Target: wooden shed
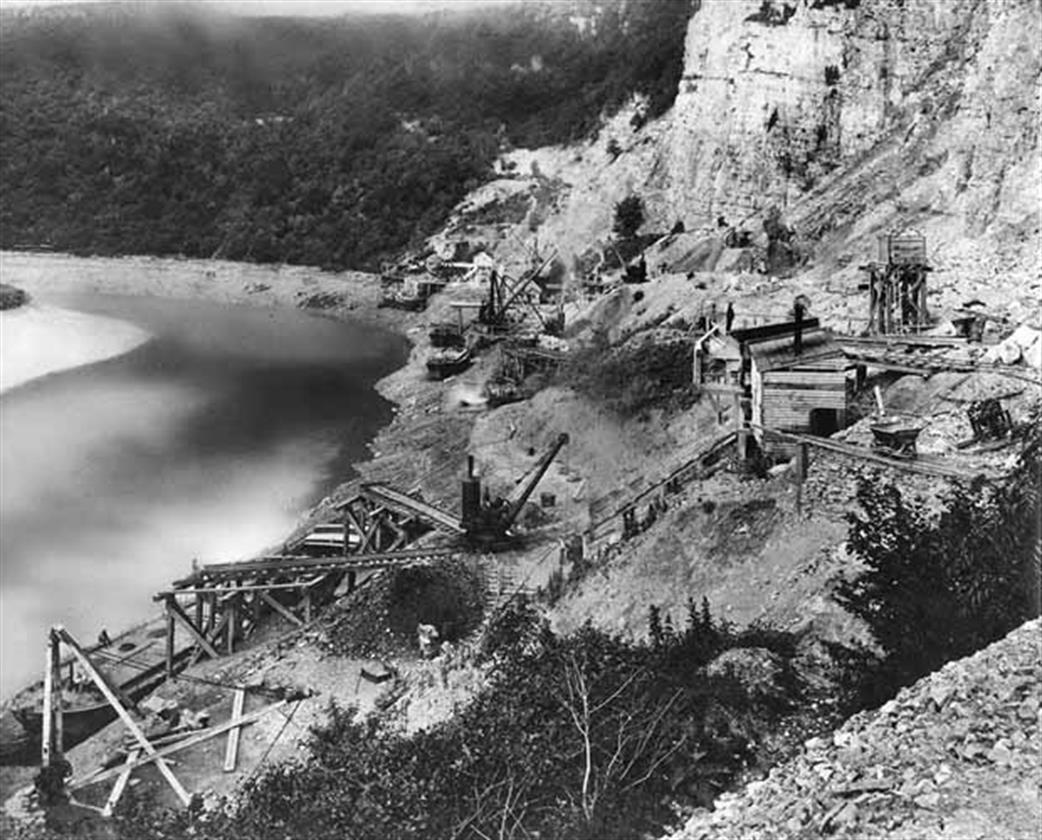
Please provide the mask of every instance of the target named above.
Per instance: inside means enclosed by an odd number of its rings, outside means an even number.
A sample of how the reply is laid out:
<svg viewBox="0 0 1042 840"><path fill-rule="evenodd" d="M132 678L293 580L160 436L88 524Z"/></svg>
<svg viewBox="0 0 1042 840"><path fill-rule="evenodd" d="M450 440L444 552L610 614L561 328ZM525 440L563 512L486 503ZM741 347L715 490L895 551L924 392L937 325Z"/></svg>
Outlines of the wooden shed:
<svg viewBox="0 0 1042 840"><path fill-rule="evenodd" d="M730 335L710 334L696 344L695 377L697 386L710 395L730 395L735 404L736 429L752 427L753 436L763 445L762 427L785 431L829 435L846 426L848 409L858 383L858 365L847 360L841 349L815 318L732 331ZM769 448L773 451L785 446L772 442Z"/></svg>

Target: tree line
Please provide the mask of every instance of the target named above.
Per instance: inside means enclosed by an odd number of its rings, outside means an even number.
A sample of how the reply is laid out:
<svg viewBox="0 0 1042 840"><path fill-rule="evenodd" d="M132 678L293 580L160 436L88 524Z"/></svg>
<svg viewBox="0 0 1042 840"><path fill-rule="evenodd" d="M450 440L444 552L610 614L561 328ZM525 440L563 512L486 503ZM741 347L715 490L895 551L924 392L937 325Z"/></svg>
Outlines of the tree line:
<svg viewBox="0 0 1042 840"><path fill-rule="evenodd" d="M80 253L147 253L310 264L334 268L366 268L434 231L464 194L491 175L491 164L503 148L570 141L595 133L600 117L639 91L649 98L651 116L670 106L681 70L688 2L574 5L597 17L590 27L575 26L555 4L473 9L456 15L347 17L335 19L231 18L173 6L150 13L109 7L96 14L4 17L0 80L0 242L3 247L49 247Z"/></svg>

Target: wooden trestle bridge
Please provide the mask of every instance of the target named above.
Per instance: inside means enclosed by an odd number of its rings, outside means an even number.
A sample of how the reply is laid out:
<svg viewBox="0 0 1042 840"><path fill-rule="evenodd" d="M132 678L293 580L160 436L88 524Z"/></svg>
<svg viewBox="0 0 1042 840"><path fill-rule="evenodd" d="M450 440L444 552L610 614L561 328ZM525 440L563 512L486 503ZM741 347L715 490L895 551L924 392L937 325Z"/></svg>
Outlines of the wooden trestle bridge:
<svg viewBox="0 0 1042 840"><path fill-rule="evenodd" d="M462 553L461 541L490 548L505 543L510 528L535 487L569 437L561 433L532 469L530 475L518 484L507 499L482 502L481 482L473 474L473 458L469 462L467 478L462 482L462 517L382 483L362 483L334 508L340 513L340 528L325 529L319 542L305 537L285 545L283 553L246 562L205 565L153 597L164 604L166 616L166 668L172 676L178 660L175 650L175 634L179 624L194 646L190 662L233 652L238 642L250 634L266 614L276 613L299 627L309 623L317 609L344 583L349 592L361 583L359 575L389 568L431 564ZM417 540L437 531L458 547L418 547Z"/></svg>
<svg viewBox="0 0 1042 840"><path fill-rule="evenodd" d="M263 617L274 612L298 627L310 622L316 611L344 582L349 592L357 587L363 574L385 569L430 564L459 554L453 548L407 548L432 530L457 538L465 533L460 520L430 504L382 484L361 484L353 495L336 505L344 525L340 549L323 556L303 553L304 539L286 546L286 552L246 562L203 565L153 597L164 605L167 620L166 657L168 674L175 672L175 632L179 624L194 644L192 663L205 656L215 658L234 651L237 644L251 634Z"/></svg>

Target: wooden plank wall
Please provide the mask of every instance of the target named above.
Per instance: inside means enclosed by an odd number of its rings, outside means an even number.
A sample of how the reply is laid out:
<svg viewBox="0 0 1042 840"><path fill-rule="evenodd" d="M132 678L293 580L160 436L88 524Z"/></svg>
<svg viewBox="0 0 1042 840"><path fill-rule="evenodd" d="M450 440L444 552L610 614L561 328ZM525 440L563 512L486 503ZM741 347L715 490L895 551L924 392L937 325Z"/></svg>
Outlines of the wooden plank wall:
<svg viewBox="0 0 1042 840"><path fill-rule="evenodd" d="M763 383L765 388L779 389L818 390L837 390L844 392L846 388L847 374L843 371L815 370L804 370L770 370L763 373Z"/></svg>
<svg viewBox="0 0 1042 840"><path fill-rule="evenodd" d="M810 414L813 409L825 409L846 410L848 406L848 387L846 374L841 371L779 371L766 371L763 376L763 398L762 421L764 426L785 430L806 431L810 430Z"/></svg>

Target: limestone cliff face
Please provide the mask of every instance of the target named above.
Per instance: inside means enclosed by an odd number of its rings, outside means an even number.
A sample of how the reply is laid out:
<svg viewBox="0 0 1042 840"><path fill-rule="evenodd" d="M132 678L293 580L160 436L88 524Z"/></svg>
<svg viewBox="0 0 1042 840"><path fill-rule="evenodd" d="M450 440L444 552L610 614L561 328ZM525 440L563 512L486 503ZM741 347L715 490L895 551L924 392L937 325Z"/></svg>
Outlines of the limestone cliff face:
<svg viewBox="0 0 1042 840"><path fill-rule="evenodd" d="M634 192L644 198L651 230L668 230L679 218L689 229L714 223L720 214L757 232L763 210L776 203L814 253L812 272L856 277L856 265L872 256L874 236L895 227L914 226L926 233L938 278L962 295L984 276L1003 280L993 299L1020 287L1027 296L1038 294L1042 157L1039 146L1042 4L1036 0L710 0L702 0L688 25L684 74L674 106L667 115L634 132L625 113L607 123L598 138L582 148L535 151L543 171L568 185L541 234L576 252L609 233L613 203ZM616 159L604 153L610 139L625 149Z"/></svg>
<svg viewBox="0 0 1042 840"><path fill-rule="evenodd" d="M843 227L848 235L899 223L939 228L940 240L991 233L1003 244L1039 233L1039 153L1040 5L1034 0L708 0L703 0L688 29L684 75L663 143L657 177L648 183L674 215L694 222L724 216L733 221L758 214L767 204L777 203L814 238Z"/></svg>
<svg viewBox="0 0 1042 840"><path fill-rule="evenodd" d="M936 66L965 48L966 31L985 4L974 0L801 0L763 4L758 0L705 0L688 29L684 73L666 149L673 202L690 214L710 216L723 207L735 214L761 209L765 199L788 203L825 174L873 145L914 103Z"/></svg>

